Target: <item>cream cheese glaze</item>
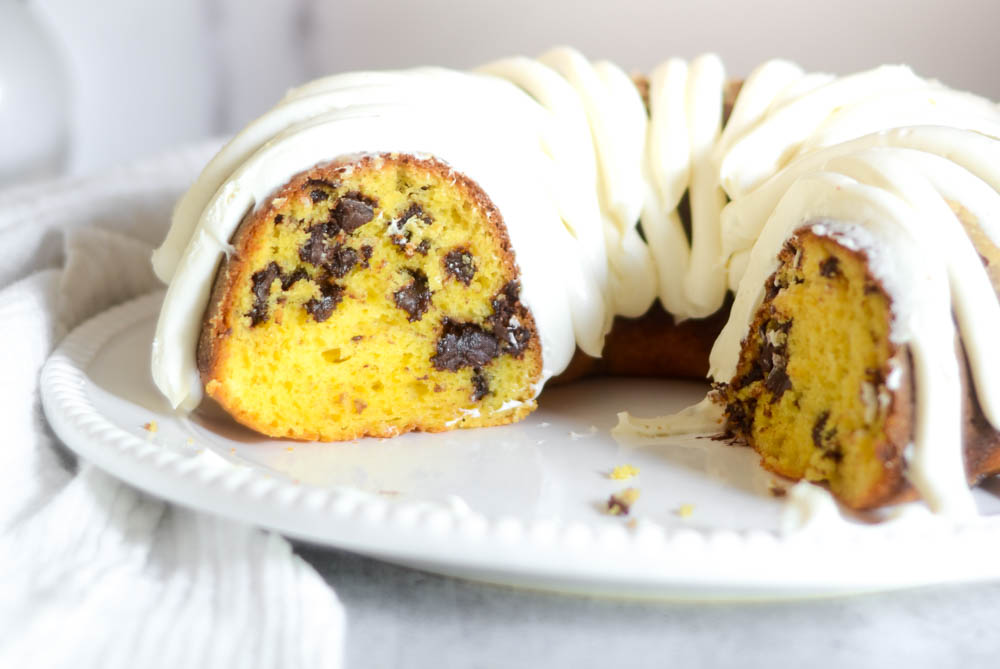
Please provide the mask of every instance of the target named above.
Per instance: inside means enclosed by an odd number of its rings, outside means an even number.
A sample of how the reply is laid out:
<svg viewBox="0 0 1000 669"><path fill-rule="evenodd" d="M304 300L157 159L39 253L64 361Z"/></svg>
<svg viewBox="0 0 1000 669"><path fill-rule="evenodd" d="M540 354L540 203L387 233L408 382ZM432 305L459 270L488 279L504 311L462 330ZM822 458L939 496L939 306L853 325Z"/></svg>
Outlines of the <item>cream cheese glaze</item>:
<svg viewBox="0 0 1000 669"><path fill-rule="evenodd" d="M980 257L996 257L1000 242L1000 112L993 102L920 78L903 66L887 66L845 77L807 73L785 60L765 63L746 78L724 131L722 122L725 70L712 54L687 62L673 58L651 71L648 110L631 78L610 62L593 63L571 49L559 47L535 59L510 58L465 73L432 68L336 75L294 89L272 110L243 130L217 155L177 205L170 232L153 259L155 271L169 286L154 342L152 374L174 406L193 408L202 396L194 359L197 337L215 269L242 217L297 173L320 163L352 154L395 152L433 155L479 183L502 213L522 276L522 299L535 317L542 343L545 379L565 368L576 347L596 356L614 315L639 316L657 299L678 319L704 317L721 308L728 288L737 293L730 318L712 351L710 376L727 382L734 372L741 344L785 238L804 225L863 251L894 301L893 339L913 351L919 417L907 475L933 509L953 514L972 510L961 461L961 384L953 344L957 325L967 352L978 398L988 422L1000 429L1000 349L993 340L1000 329L1000 304ZM719 412L704 405L676 421L623 418L619 428L649 434L718 426ZM676 209L686 192L691 206L690 242Z"/></svg>

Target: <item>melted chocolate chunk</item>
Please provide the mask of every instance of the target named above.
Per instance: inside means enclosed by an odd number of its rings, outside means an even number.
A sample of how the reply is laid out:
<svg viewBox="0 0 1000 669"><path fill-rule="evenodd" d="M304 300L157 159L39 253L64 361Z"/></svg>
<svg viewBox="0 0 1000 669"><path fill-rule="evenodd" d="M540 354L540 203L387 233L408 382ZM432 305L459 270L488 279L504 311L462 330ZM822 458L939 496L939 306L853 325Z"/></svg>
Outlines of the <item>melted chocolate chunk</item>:
<svg viewBox="0 0 1000 669"><path fill-rule="evenodd" d="M252 328L267 320L268 314L268 301L272 282L281 276L281 270L277 263L273 261L263 269L254 273L251 278L252 282L252 292L254 296L254 305L245 315L250 317Z"/></svg>
<svg viewBox="0 0 1000 669"><path fill-rule="evenodd" d="M309 229L310 237L299 249L299 258L317 267L322 267L336 278L341 278L347 275L358 262L358 251L333 240L338 231L334 223L323 223L316 225Z"/></svg>
<svg viewBox="0 0 1000 669"><path fill-rule="evenodd" d="M418 270L408 270L413 279L410 283L394 293L395 305L408 313L408 321L412 322L420 320L429 307L431 300L431 293L429 289L426 275Z"/></svg>
<svg viewBox="0 0 1000 669"><path fill-rule="evenodd" d="M430 225L433 221L433 217L425 212L419 203L411 203L409 207L397 216L396 219L402 223L405 223L415 216L425 224Z"/></svg>
<svg viewBox="0 0 1000 669"><path fill-rule="evenodd" d="M374 216L374 201L363 196L359 193L353 192L342 197L331 211L331 221L339 228L350 234L366 223L372 220Z"/></svg>
<svg viewBox="0 0 1000 669"><path fill-rule="evenodd" d="M518 300L519 288L519 282L515 280L506 284L502 290L495 296L491 302L493 313L489 318L489 322L503 352L516 356L520 355L530 342L531 334L529 330L522 325L522 320L526 320L526 311Z"/></svg>
<svg viewBox="0 0 1000 669"><path fill-rule="evenodd" d="M476 267L474 263L472 254L466 249L453 249L445 255L443 261L446 272L464 284L469 285L476 272Z"/></svg>
<svg viewBox="0 0 1000 669"><path fill-rule="evenodd" d="M299 249L299 258L318 267L326 263L332 250L330 246L330 238L336 235L337 230L331 223L323 223L312 226L309 230L309 238Z"/></svg>
<svg viewBox="0 0 1000 669"><path fill-rule="evenodd" d="M823 432L830 415L829 411L824 411L818 415L811 432L812 441L817 448L823 448Z"/></svg>
<svg viewBox="0 0 1000 669"><path fill-rule="evenodd" d="M835 440L837 432L836 426L826 430L826 425L830 416L830 411L823 411L817 417L811 432L811 436L815 447L823 451L823 457L831 459L838 463L843 459L843 454L840 450L840 445Z"/></svg>
<svg viewBox="0 0 1000 669"><path fill-rule="evenodd" d="M315 204L327 200L330 194L323 190L319 189L313 189L310 193L310 197L311 201Z"/></svg>
<svg viewBox="0 0 1000 669"><path fill-rule="evenodd" d="M319 298L311 298L304 306L307 312L312 315L316 322L322 322L328 319L336 308L343 298L344 288L341 286L328 280L320 280L319 284L321 295Z"/></svg>
<svg viewBox="0 0 1000 669"><path fill-rule="evenodd" d="M341 278L347 275L358 262L358 255L357 251L350 247L343 246L339 244L331 252L329 261L323 265L335 278Z"/></svg>
<svg viewBox="0 0 1000 669"><path fill-rule="evenodd" d="M362 260L361 263L361 267L365 268L369 268L369 262L371 258L373 253L373 248L369 245L364 245L360 248Z"/></svg>
<svg viewBox="0 0 1000 669"><path fill-rule="evenodd" d="M302 279L307 279L310 277L304 267L299 266L290 274L281 276L281 284L282 290L287 290L297 282Z"/></svg>
<svg viewBox="0 0 1000 669"><path fill-rule="evenodd" d="M473 388L472 397L473 401L478 401L480 400L491 392L489 388L488 380L487 378L480 368L475 368L472 380Z"/></svg>
<svg viewBox="0 0 1000 669"><path fill-rule="evenodd" d="M839 268L839 259L833 255L823 260L819 265L819 270L821 275L828 278L839 276L841 272Z"/></svg>
<svg viewBox="0 0 1000 669"><path fill-rule="evenodd" d="M285 217L281 214L277 214L274 218L274 224L277 225L282 223Z"/></svg>
<svg viewBox="0 0 1000 669"><path fill-rule="evenodd" d="M494 336L475 323L458 323L445 319L436 347L436 353L431 359L437 370L455 371L463 367L482 367L501 354L499 343Z"/></svg>
<svg viewBox="0 0 1000 669"><path fill-rule="evenodd" d="M732 431L744 435L748 435L751 433L757 404L757 398L752 397L742 401L737 401L727 406L726 413L728 421L726 426Z"/></svg>
<svg viewBox="0 0 1000 669"><path fill-rule="evenodd" d="M412 230L406 227L407 222L412 218L416 217L424 223L429 225L433 220L431 216L425 213L420 205L412 202L409 207L389 222L389 229L390 241L409 258L416 252L426 256L430 248L429 240L422 240L417 246L413 246L411 242L413 235Z"/></svg>
<svg viewBox="0 0 1000 669"><path fill-rule="evenodd" d="M784 393L792 388L792 384L786 372L787 361L783 356L776 355L772 356L773 366L764 382L765 388L773 394L771 400L772 404L778 402Z"/></svg>
<svg viewBox="0 0 1000 669"><path fill-rule="evenodd" d="M791 382L786 372L787 362L787 337L793 321L780 322L772 320L761 326L759 333L762 343L761 352L755 364L758 368L754 381L763 377L765 388L772 393L771 404L778 402L783 394L792 388Z"/></svg>

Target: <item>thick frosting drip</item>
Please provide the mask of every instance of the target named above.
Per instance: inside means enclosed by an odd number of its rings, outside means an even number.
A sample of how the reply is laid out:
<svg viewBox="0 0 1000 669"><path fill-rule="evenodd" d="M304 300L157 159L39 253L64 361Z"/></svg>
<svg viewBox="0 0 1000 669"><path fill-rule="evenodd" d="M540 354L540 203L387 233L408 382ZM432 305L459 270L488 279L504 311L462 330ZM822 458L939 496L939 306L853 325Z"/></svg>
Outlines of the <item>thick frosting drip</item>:
<svg viewBox="0 0 1000 669"><path fill-rule="evenodd" d="M807 73L785 60L764 63L746 79L724 130L722 124L725 72L718 58L709 54L688 62L673 58L654 69L648 80L648 103L625 72L609 62L591 62L571 49L559 47L536 59L510 58L467 73L428 68L405 71L353 73L324 78L294 89L272 110L243 130L217 155L177 205L170 233L152 260L158 276L170 284L154 341L153 370L155 382L175 406L194 407L202 395L195 367L195 345L215 269L242 217L299 171L352 154L394 152L432 155L478 182L502 213L522 275L522 299L534 315L542 342L545 379L565 368L576 347L597 356L614 315L640 316L658 299L677 319L704 317L720 309L728 288L737 293L730 318L712 351L710 376L728 382L735 370L741 344L785 239L804 224L864 253L893 300L892 340L912 351L919 415L907 475L935 511L963 513L972 509L961 461L961 378L954 346L957 328L968 356L979 401L990 424L1000 429L1000 350L993 341L1000 330L1000 304L981 258L996 257L1000 246L1000 112L994 103L920 78L903 66L888 66L845 77ZM647 435L713 421L701 410L684 421L622 423ZM686 231L677 209L686 193L691 211L691 228Z"/></svg>

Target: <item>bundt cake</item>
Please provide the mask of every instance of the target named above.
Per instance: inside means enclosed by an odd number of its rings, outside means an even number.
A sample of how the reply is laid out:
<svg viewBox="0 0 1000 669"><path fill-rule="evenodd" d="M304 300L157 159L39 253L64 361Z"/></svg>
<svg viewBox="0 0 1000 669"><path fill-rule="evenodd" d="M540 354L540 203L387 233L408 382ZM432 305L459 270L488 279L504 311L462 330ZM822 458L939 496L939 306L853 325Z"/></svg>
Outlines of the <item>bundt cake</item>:
<svg viewBox="0 0 1000 669"><path fill-rule="evenodd" d="M389 154L323 165L296 177L241 225L232 243L236 250L220 269L198 348L198 366L206 392L245 425L274 436L320 440L393 435L415 429L430 431L504 423L524 417L534 406L533 386L541 375L541 351L531 315L519 301L519 280L501 216L477 185L436 160Z"/></svg>
<svg viewBox="0 0 1000 669"><path fill-rule="evenodd" d="M973 508L967 484L1000 470L1000 301L1000 110L991 102L918 77L905 67L885 67L846 77L807 73L785 61L766 62L742 82L728 82L718 57L671 60L636 80L608 62L591 63L572 49L555 49L537 59L509 58L467 73L436 69L346 74L318 80L290 92L279 105L243 130L217 155L178 204L168 236L152 260L158 275L169 284L153 345L153 378L174 406L191 409L206 392L239 421L269 436L329 440L509 423L530 413L545 382L598 373L710 376L715 384L705 401L677 416L641 420L624 414L617 430L647 435L720 430L758 450L764 466L784 476L823 483L847 506L862 510L920 496L936 512L963 513Z"/></svg>

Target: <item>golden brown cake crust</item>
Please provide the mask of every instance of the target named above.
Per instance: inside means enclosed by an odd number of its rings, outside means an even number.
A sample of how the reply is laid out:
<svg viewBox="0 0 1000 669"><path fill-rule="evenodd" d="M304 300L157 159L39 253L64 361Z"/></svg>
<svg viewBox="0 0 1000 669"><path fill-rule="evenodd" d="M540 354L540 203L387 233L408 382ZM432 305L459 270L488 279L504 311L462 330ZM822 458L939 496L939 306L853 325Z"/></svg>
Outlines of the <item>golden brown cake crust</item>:
<svg viewBox="0 0 1000 669"><path fill-rule="evenodd" d="M338 182L338 176L347 171L380 168L391 165L416 167L451 183L476 207L490 227L489 234L499 244L496 253L508 280L514 282L519 276L514 256L501 214L475 182L433 158L424 159L404 154L383 154L342 159L315 167L295 176L264 203L248 214L236 230L231 240L233 251L223 259L217 272L209 302L204 317L197 350L197 365L207 395L213 398L238 421L257 431L274 436L308 440L330 440L328 433L313 431L284 434L257 422L242 410L238 401L228 395L219 380L227 352L224 343L235 325L230 321L237 291L249 284L252 269L248 261L265 241L261 232L278 212L284 198L296 197L312 181ZM541 347L533 315L516 302L521 326L530 333L530 339L519 356L529 361L531 378L537 382L542 372ZM366 436L387 437L413 430L435 432L451 429L450 425L426 420L420 416L413 416L410 422L380 431L364 430L338 434L337 440ZM488 416L478 420L477 425L503 424L522 417L533 407L533 403L522 410L514 410L491 421Z"/></svg>

